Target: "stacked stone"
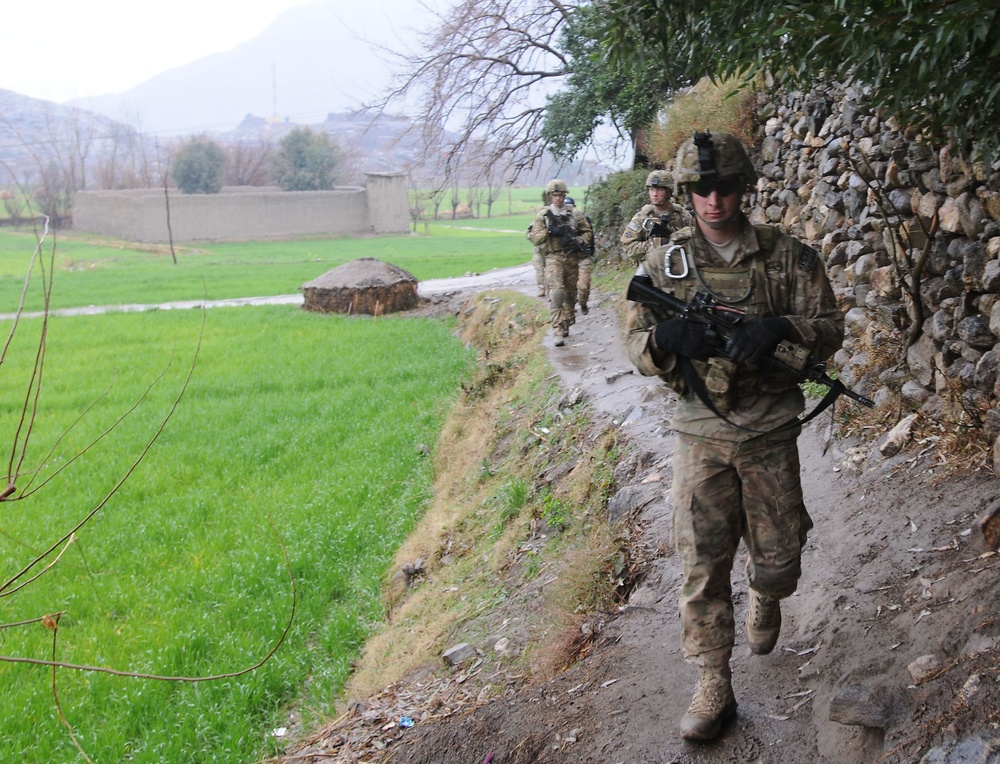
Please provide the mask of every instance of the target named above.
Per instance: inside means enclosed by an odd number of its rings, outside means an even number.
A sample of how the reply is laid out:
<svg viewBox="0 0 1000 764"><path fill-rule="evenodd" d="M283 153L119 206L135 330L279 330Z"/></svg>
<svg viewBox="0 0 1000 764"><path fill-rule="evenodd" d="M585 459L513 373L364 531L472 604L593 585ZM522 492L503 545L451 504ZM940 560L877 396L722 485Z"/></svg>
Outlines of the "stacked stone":
<svg viewBox="0 0 1000 764"><path fill-rule="evenodd" d="M903 131L893 119L883 119L861 86L834 83L808 92L785 92L768 86L758 103L761 178L751 200L753 222L778 224L822 252L846 317L848 337L834 360L844 383L886 405L899 402L936 420L952 422L961 410L981 421L995 444L995 461L1000 467L1000 384L997 373L1000 333L1000 162L990 168L968 162L948 149L922 143L914 130ZM923 263L914 282L914 263Z"/></svg>

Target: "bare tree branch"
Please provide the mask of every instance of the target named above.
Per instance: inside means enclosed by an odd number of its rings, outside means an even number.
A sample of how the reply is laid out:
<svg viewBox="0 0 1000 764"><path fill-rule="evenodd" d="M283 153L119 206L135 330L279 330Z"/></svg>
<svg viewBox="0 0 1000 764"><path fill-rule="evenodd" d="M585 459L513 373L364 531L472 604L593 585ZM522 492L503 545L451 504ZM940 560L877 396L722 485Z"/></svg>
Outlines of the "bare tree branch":
<svg viewBox="0 0 1000 764"><path fill-rule="evenodd" d="M433 30L421 34L420 54L403 54L383 48L396 61L399 74L390 92L369 107L379 115L406 103L418 103L413 130L417 132L422 151L420 161L438 169L440 183L445 186L466 171L481 177L486 166L510 182L541 159L546 149L541 135L545 96L569 73L569 63L557 44L557 34L574 9L556 0L460 0L452 9L440 13L426 9L437 20Z"/></svg>
<svg viewBox="0 0 1000 764"><path fill-rule="evenodd" d="M104 667L69 663L56 660L55 650L51 660L47 660L18 656L0 655L0 662L27 664L92 672L124 677L173 682L197 683L237 677L250 673L261 667L273 657L287 637L294 622L297 604L297 588L285 545L272 520L271 527L283 554L285 567L288 574L291 588L291 599L289 615L281 634L271 647L267 654L253 664L231 672L202 676L164 675L121 670ZM0 629L40 622L46 627L54 631L58 631L58 621L62 613L43 616L14 624L0 624Z"/></svg>

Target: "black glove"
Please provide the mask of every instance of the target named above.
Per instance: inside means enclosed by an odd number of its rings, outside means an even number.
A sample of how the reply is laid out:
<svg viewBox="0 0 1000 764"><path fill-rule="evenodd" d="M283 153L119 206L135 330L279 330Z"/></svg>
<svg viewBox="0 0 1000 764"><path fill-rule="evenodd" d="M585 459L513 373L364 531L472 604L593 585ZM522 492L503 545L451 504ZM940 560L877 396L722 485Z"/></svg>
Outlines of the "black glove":
<svg viewBox="0 0 1000 764"><path fill-rule="evenodd" d="M651 225L648 234L650 238L669 239L673 232L667 222L667 216L661 216L661 218Z"/></svg>
<svg viewBox="0 0 1000 764"><path fill-rule="evenodd" d="M718 335L704 324L694 322L679 318L673 318L656 325L653 330L653 341L656 348L663 352L676 354L697 360L705 360L714 355L719 348Z"/></svg>
<svg viewBox="0 0 1000 764"><path fill-rule="evenodd" d="M792 326L789 321L782 317L767 317L748 321L737 329L730 338L726 347L726 353L730 359L737 363L759 364L764 358L771 355L781 341L789 338Z"/></svg>

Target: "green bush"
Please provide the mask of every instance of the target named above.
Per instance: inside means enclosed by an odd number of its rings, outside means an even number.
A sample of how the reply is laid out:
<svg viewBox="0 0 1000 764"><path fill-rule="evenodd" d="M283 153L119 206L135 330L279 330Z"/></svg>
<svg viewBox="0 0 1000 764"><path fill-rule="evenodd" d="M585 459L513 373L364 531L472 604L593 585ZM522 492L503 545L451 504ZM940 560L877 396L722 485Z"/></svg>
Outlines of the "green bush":
<svg viewBox="0 0 1000 764"><path fill-rule="evenodd" d="M186 194L196 193L213 194L220 192L226 164L225 154L219 145L207 137L194 137L178 149L173 158L171 173L180 191Z"/></svg>
<svg viewBox="0 0 1000 764"><path fill-rule="evenodd" d="M282 139L278 152L272 158L271 172L276 183L285 191L331 190L338 183L341 154L339 146L331 140L329 134L323 132L313 133L308 127L297 127Z"/></svg>
<svg viewBox="0 0 1000 764"><path fill-rule="evenodd" d="M587 206L595 232L597 252L602 256L610 256L616 260L621 250L620 237L622 232L630 219L649 200L644 184L649 171L643 169L614 173L592 185L588 191Z"/></svg>

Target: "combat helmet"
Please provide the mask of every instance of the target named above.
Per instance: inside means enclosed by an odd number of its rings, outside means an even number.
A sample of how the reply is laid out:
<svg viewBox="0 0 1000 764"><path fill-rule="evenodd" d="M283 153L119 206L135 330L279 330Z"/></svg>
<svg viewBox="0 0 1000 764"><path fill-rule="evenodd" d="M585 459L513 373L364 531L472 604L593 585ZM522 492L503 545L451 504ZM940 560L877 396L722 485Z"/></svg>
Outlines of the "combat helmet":
<svg viewBox="0 0 1000 764"><path fill-rule="evenodd" d="M695 132L693 136L682 143L678 150L675 163L675 190L680 192L685 184L724 178L739 177L748 188L756 183L758 175L743 146L737 138L729 133L719 132L713 135L709 130Z"/></svg>
<svg viewBox="0 0 1000 764"><path fill-rule="evenodd" d="M663 170L654 170L648 174L645 185L647 189L654 187L665 188L671 193L673 190L674 182L670 172Z"/></svg>
<svg viewBox="0 0 1000 764"><path fill-rule="evenodd" d="M568 188L566 182L560 179L551 179L546 186L546 193L560 192L564 194L568 193Z"/></svg>

